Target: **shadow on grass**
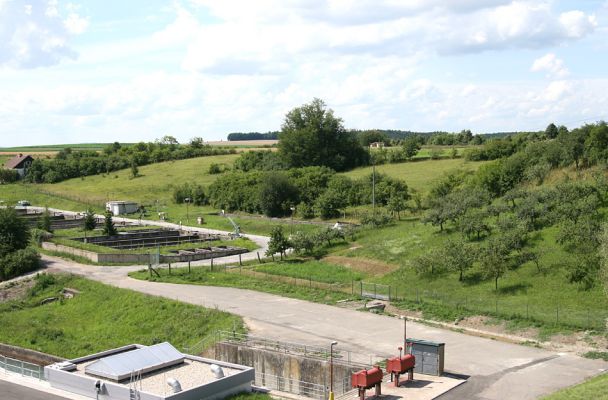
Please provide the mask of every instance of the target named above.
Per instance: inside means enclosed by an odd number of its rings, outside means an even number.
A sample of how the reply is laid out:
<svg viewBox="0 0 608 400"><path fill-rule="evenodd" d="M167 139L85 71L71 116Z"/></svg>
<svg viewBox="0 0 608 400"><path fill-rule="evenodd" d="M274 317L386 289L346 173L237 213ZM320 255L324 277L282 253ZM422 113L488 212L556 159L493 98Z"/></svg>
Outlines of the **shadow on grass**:
<svg viewBox="0 0 608 400"><path fill-rule="evenodd" d="M514 284L498 288L498 292L499 294L508 295L521 294L525 294L527 291L532 285L529 283L516 283L518 284Z"/></svg>
<svg viewBox="0 0 608 400"><path fill-rule="evenodd" d="M475 272L473 273L467 274L463 276L463 280L462 282L464 286L473 286L478 284L483 281L483 276L481 272Z"/></svg>

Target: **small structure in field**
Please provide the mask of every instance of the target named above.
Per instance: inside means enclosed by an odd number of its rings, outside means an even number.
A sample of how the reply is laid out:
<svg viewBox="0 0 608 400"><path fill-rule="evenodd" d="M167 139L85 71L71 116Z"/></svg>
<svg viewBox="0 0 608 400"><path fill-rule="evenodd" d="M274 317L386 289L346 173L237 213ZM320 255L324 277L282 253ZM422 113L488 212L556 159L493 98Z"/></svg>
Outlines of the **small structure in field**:
<svg viewBox="0 0 608 400"><path fill-rule="evenodd" d="M385 147L385 143L383 142L372 142L374 143L370 143L369 147L372 148L383 148Z"/></svg>
<svg viewBox="0 0 608 400"><path fill-rule="evenodd" d="M106 203L106 210L110 211L115 216L127 214L132 214L138 212L140 208L138 204L139 203L127 201L111 201Z"/></svg>
<svg viewBox="0 0 608 400"><path fill-rule="evenodd" d="M5 164L5 168L10 169L16 171L20 177L24 177L34 160L32 156L28 155L19 154L14 157L8 160Z"/></svg>

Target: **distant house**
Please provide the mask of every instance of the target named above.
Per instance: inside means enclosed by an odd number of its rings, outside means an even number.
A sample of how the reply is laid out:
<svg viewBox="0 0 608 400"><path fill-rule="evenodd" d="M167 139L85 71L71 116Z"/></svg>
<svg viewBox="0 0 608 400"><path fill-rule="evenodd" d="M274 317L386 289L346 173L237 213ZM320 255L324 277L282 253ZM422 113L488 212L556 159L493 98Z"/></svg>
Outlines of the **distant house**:
<svg viewBox="0 0 608 400"><path fill-rule="evenodd" d="M370 148L381 148L385 147L385 146L384 142L374 142L370 144Z"/></svg>
<svg viewBox="0 0 608 400"><path fill-rule="evenodd" d="M19 154L6 162L5 164L5 168L17 171L20 177L24 176L34 160L32 156L28 155Z"/></svg>

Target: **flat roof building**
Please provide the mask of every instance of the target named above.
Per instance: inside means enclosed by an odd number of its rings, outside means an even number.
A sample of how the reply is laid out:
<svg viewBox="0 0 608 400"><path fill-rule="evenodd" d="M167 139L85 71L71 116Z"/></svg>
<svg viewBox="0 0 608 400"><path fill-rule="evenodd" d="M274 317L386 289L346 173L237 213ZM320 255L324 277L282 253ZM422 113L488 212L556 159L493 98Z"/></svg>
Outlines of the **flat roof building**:
<svg viewBox="0 0 608 400"><path fill-rule="evenodd" d="M45 367L45 375L52 387L96 399L121 400L137 399L144 400L182 400L221 399L236 393L251 391L251 384L255 377L254 369L250 367L213 360L181 353L170 344L166 342L151 346L145 346L134 344L55 364Z"/></svg>

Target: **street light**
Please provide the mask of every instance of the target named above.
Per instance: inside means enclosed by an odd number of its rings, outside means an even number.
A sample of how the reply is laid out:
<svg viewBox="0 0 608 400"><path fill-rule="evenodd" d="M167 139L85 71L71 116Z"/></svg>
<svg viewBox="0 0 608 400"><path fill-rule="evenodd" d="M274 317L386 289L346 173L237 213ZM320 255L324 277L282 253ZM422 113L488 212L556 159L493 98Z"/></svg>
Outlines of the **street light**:
<svg viewBox="0 0 608 400"><path fill-rule="evenodd" d="M293 219L294 213L296 209L294 206L292 206L290 207L291 213L291 218L290 233L292 236L293 232Z"/></svg>
<svg viewBox="0 0 608 400"><path fill-rule="evenodd" d="M192 199L188 197L184 199L185 203L186 203L187 211L187 223L189 223L189 204L191 200Z"/></svg>
<svg viewBox="0 0 608 400"><path fill-rule="evenodd" d="M339 343L336 341L332 341L330 345L330 389L329 400L334 400L333 385L333 347Z"/></svg>

